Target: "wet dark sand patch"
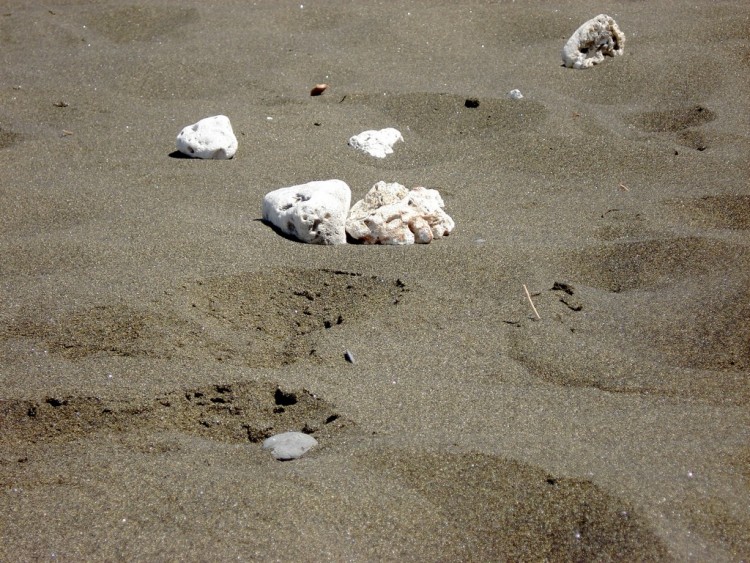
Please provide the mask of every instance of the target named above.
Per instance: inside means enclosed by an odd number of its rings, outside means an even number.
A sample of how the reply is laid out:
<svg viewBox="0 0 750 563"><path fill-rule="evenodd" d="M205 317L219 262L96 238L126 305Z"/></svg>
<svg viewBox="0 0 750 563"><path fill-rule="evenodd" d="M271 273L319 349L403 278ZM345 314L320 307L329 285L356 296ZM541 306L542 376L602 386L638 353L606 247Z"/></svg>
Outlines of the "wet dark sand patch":
<svg viewBox="0 0 750 563"><path fill-rule="evenodd" d="M669 285L677 280L712 272L718 266L722 267L742 259L748 253L742 247L702 237L678 237L614 242L591 247L573 255L564 268L565 276L584 284L614 292L651 288Z"/></svg>
<svg viewBox="0 0 750 563"><path fill-rule="evenodd" d="M17 320L0 327L0 341L27 339L45 344L50 352L75 361L94 355L216 361L255 367L287 365L299 361L321 362L315 343L320 334L370 317L391 314L409 290L404 282L349 272L320 269L263 272L211 278L183 285L179 290L168 292L178 295L179 304L166 306L133 306L126 303L102 305L55 315L52 319L40 312L25 310L17 315Z"/></svg>
<svg viewBox="0 0 750 563"><path fill-rule="evenodd" d="M671 200L665 202L677 211L682 212L686 215L689 224L704 228L750 230L750 195L738 194L723 194L721 195L709 195L698 198L690 198Z"/></svg>
<svg viewBox="0 0 750 563"><path fill-rule="evenodd" d="M719 278L709 278L698 288L687 285L681 292L684 298L678 305L663 296L655 294L644 305L645 311L639 317L634 309L629 311L633 326L632 333L645 345L659 351L663 363L690 369L710 370L726 374L734 373L737 377L747 380L750 372L750 325L747 321L750 316L750 278L745 277L743 281L726 284ZM648 322L655 317L664 317L666 313L667 318L658 323Z"/></svg>
<svg viewBox="0 0 750 563"><path fill-rule="evenodd" d="M723 498L705 499L699 506L692 504L686 505L683 510L691 530L698 536L716 538L736 560L742 560L750 551L750 519L729 507Z"/></svg>
<svg viewBox="0 0 750 563"><path fill-rule="evenodd" d="M259 442L276 433L292 430L313 434L330 434L351 424L335 410L331 404L303 389L286 390L272 383L248 382L235 382L196 388L182 389L160 394L150 399L126 399L120 400L81 396L56 395L36 400L0 400L0 441L10 445L39 442L63 442L80 439L101 432L154 432L179 431L222 442Z"/></svg>
<svg viewBox="0 0 750 563"><path fill-rule="evenodd" d="M380 456L368 455L366 461L414 488L435 506L436 517L441 518L446 532L459 531L461 540L447 544L448 559L505 560L541 560L564 561L609 560L650 560L666 558L667 551L646 520L629 504L608 494L590 482L557 477L527 465L482 454L433 454L417 452L408 455L382 452Z"/></svg>
<svg viewBox="0 0 750 563"><path fill-rule="evenodd" d="M746 372L739 370L715 370L687 369L658 358L656 351L646 343L624 340L618 333L596 327L572 326L557 321L547 321L528 327L522 326L508 334L509 356L524 366L532 376L565 387L589 387L612 393L682 398L715 404L750 404Z"/></svg>
<svg viewBox="0 0 750 563"><path fill-rule="evenodd" d="M96 306L85 310L68 312L52 320L35 320L35 315L29 312L22 313L16 322L9 323L0 334L1 340L30 339L44 342L51 352L72 360L80 359L96 354L119 356L169 357L169 350L180 346L180 342L192 335L195 344L200 336L200 328L160 313L135 309L122 303ZM167 326L171 327L172 333L167 332ZM178 329L176 337L174 329L177 325Z"/></svg>
<svg viewBox="0 0 750 563"><path fill-rule="evenodd" d="M654 234L648 226L648 223L643 214L639 212L634 212L624 208L610 208L600 215L596 222L595 232L596 236L602 240L609 241L615 241L623 239L646 238L652 238Z"/></svg>
<svg viewBox="0 0 750 563"><path fill-rule="evenodd" d="M317 270L284 270L213 278L198 282L188 289L198 315L208 318L236 334L245 336L248 346L255 349L251 362L280 365L303 359L316 360L315 343L316 334L373 316L389 315L396 308L409 290L401 280L392 280L351 272L321 269Z"/></svg>
<svg viewBox="0 0 750 563"><path fill-rule="evenodd" d="M22 140L22 136L20 134L8 129L0 127L0 150L8 148L13 146Z"/></svg>
<svg viewBox="0 0 750 563"><path fill-rule="evenodd" d="M562 386L591 387L609 392L680 397L715 403L745 404L749 402L747 373L750 368L750 334L743 320L750 314L748 290L739 281L716 292L703 290L715 283L714 278L705 278L704 282L684 283L657 291L633 291L614 293L561 281L533 296L541 320L530 315L507 333L510 357L524 365L532 375ZM672 294L678 292L686 297L677 306ZM618 311L616 316L607 315L607 311Z"/></svg>
<svg viewBox="0 0 750 563"><path fill-rule="evenodd" d="M133 41L149 41L161 37L174 35L180 29L186 25L198 22L200 18L199 11L195 8L178 7L176 6L168 7L137 5L132 5L108 11L88 19L88 26L116 43L127 43Z"/></svg>
<svg viewBox="0 0 750 563"><path fill-rule="evenodd" d="M709 148L710 142L708 137L703 131L688 129L690 130L681 131L678 135L678 143L684 146L702 152Z"/></svg>
<svg viewBox="0 0 750 563"><path fill-rule="evenodd" d="M716 119L716 113L710 109L702 105L692 105L684 107L673 109L644 112L631 116L630 122L644 132L667 132L672 133L684 130L688 128L703 125Z"/></svg>

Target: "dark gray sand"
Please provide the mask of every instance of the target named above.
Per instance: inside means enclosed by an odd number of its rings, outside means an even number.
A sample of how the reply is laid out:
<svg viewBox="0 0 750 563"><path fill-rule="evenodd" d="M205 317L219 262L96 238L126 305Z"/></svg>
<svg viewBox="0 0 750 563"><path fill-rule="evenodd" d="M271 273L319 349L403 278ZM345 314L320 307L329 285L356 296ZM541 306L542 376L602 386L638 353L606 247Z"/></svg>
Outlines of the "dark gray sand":
<svg viewBox="0 0 750 563"><path fill-rule="evenodd" d="M25 560L657 560L736 561L750 558L750 203L749 4L745 2L543 2L149 1L31 3L0 1L0 258L0 561ZM284 239L260 220L262 196L272 189L330 177L345 180L358 200L379 180L438 188L457 227L449 238L413 247L309 246ZM583 72L561 67L560 49L578 25L601 12L613 16L627 36L625 55ZM230 116L240 148L231 162L174 158L174 138L182 127L216 113ZM279 463L260 447L265 436L288 430L311 432L320 444L300 460ZM406 138L385 161L348 149L347 138L366 129L397 127ZM313 84L331 84L322 96L309 96ZM506 98L517 87L525 99Z"/></svg>

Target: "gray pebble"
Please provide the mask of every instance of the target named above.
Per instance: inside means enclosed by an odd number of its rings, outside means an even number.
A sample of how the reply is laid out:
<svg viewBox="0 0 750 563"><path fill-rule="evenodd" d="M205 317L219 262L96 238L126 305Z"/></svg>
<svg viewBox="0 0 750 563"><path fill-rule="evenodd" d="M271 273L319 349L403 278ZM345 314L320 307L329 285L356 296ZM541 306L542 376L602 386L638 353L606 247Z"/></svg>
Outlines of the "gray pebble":
<svg viewBox="0 0 750 563"><path fill-rule="evenodd" d="M287 460L298 459L313 447L318 444L317 440L310 435L299 432L286 432L267 438L263 443L263 449L270 449L273 457L278 460L283 461Z"/></svg>

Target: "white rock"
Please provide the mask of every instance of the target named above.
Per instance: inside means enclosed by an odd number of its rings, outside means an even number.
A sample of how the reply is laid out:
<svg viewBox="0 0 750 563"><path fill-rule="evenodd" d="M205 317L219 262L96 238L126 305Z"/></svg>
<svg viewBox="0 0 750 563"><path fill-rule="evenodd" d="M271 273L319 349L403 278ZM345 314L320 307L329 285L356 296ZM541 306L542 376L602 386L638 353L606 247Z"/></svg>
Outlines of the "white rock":
<svg viewBox="0 0 750 563"><path fill-rule="evenodd" d="M346 222L346 229L351 237L367 244L393 244L398 245L418 243L429 243L434 239L449 235L455 227L454 220L443 211L444 203L437 190L418 187L409 191L402 184L381 182L374 185L365 197L353 206Z"/></svg>
<svg viewBox="0 0 750 563"><path fill-rule="evenodd" d="M520 90L516 89L512 89L508 94L508 97L514 100L518 100L523 98L524 97Z"/></svg>
<svg viewBox="0 0 750 563"><path fill-rule="evenodd" d="M238 146L237 140L228 117L221 115L205 118L192 125L186 127L177 135L176 144L178 151L192 157L204 159L231 159L236 153Z"/></svg>
<svg viewBox="0 0 750 563"><path fill-rule="evenodd" d="M285 234L306 243L332 245L346 243L345 224L351 200L351 192L349 186L341 180L329 180L325 181L315 181L300 185L277 189L265 195L263 203L263 218Z"/></svg>
<svg viewBox="0 0 750 563"><path fill-rule="evenodd" d="M605 56L614 56L623 55L625 38L614 19L607 15L600 14L579 27L566 43L562 51L562 59L566 67L578 69L588 68L603 61Z"/></svg>
<svg viewBox="0 0 750 563"><path fill-rule="evenodd" d="M299 432L286 432L267 438L263 443L263 449L271 449L271 454L275 459L283 461L287 460L298 459L313 447L318 444L317 440L310 435Z"/></svg>
<svg viewBox="0 0 750 563"><path fill-rule="evenodd" d="M392 147L396 142L404 140L401 133L396 128L386 128L381 130L368 130L361 133L350 138L348 144L353 147L369 154L374 157L383 158L394 152Z"/></svg>

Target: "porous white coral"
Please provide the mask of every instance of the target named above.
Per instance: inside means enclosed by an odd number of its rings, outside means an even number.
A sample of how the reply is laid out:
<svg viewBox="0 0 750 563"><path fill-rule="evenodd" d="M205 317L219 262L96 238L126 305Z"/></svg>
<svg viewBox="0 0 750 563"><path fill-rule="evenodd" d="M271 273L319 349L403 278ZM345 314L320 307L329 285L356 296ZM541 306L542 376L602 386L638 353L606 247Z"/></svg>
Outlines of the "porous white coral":
<svg viewBox="0 0 750 563"><path fill-rule="evenodd" d="M600 14L579 27L566 43L562 51L562 57L565 67L580 69L588 68L603 61L605 56L618 56L623 54L624 50L625 36L622 32L613 18L605 14Z"/></svg>
<svg viewBox="0 0 750 563"><path fill-rule="evenodd" d="M265 195L263 202L263 219L272 224L284 234L306 243L332 245L346 243L345 223L349 209L351 194L349 186L341 180L312 181L306 184L277 189Z"/></svg>
<svg viewBox="0 0 750 563"><path fill-rule="evenodd" d="M368 130L354 136L349 139L349 145L370 155L379 158L384 158L389 154L393 153L393 146L396 142L404 140L402 134L396 128L386 128L379 130Z"/></svg>
<svg viewBox="0 0 750 563"><path fill-rule="evenodd" d="M229 118L223 115L219 115L205 118L194 124L185 127L181 130L176 139L176 146L178 151L193 158L210 159L231 159L236 153L238 146L238 142L231 125Z"/></svg>
<svg viewBox="0 0 750 563"><path fill-rule="evenodd" d="M429 243L434 239L449 235L455 226L453 219L445 213L443 200L437 190L417 187L409 191L402 184L381 182L374 185L363 200L356 203L352 208L346 223L346 230L351 237L367 244L386 244L399 245L419 243Z"/></svg>

